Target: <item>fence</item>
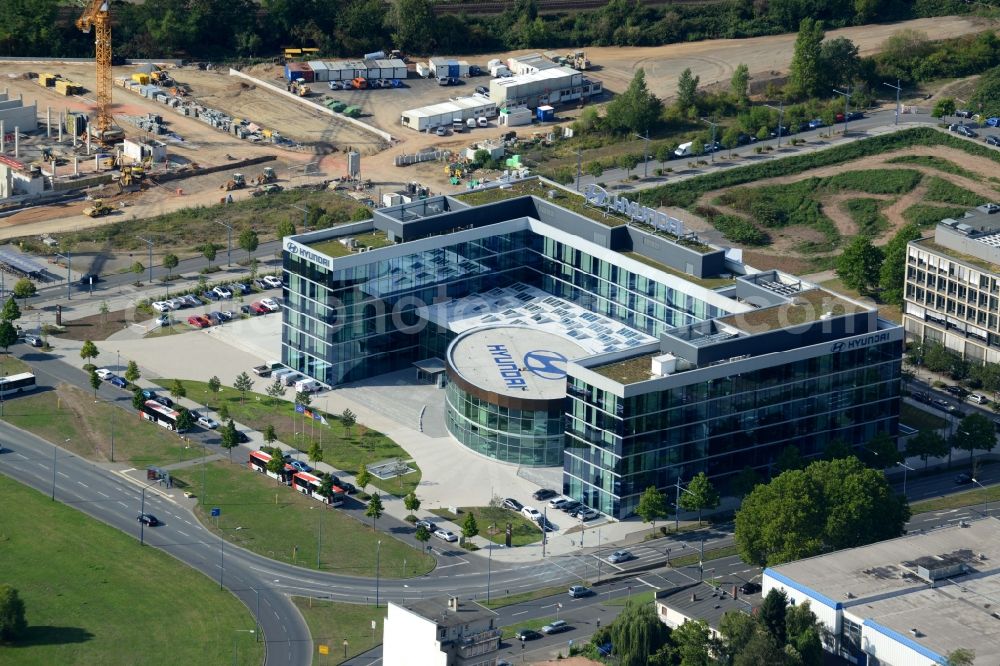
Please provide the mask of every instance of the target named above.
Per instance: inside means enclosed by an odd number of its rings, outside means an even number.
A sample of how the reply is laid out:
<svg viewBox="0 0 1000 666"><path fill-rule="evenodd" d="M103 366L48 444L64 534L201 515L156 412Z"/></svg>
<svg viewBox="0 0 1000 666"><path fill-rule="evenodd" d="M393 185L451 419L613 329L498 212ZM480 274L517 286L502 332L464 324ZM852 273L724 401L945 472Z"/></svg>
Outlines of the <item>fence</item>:
<svg viewBox="0 0 1000 666"><path fill-rule="evenodd" d="M405 166L429 161L444 160L451 158L451 151L447 150L430 150L412 154L395 155L394 162L395 166Z"/></svg>

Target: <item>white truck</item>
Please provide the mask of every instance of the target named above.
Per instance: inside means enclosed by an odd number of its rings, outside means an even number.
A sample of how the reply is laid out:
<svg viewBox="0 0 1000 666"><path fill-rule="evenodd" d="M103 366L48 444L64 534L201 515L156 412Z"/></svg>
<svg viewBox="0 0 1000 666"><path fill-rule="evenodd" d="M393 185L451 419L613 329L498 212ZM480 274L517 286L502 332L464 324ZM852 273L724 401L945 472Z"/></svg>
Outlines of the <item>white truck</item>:
<svg viewBox="0 0 1000 666"><path fill-rule="evenodd" d="M686 143L679 145L677 149L674 152L675 157L681 158L683 157L687 157L692 155L691 148L694 142L686 142Z"/></svg>

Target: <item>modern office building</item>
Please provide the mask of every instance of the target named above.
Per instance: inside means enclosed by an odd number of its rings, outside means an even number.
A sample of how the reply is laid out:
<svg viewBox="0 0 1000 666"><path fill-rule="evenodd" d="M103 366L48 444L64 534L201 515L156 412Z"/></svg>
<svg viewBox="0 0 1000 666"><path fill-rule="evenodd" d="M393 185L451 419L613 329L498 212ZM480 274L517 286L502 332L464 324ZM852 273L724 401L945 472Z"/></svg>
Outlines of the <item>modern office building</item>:
<svg viewBox="0 0 1000 666"><path fill-rule="evenodd" d="M1000 520L986 518L851 549L847 549L766 569L763 575L763 595L774 589L784 590L792 604L810 603L810 607L829 632L825 649L857 664L877 664L885 666L935 666L948 663L948 655L959 649L975 651L975 665L1000 664L1000 633L996 628L1000 618L997 602L1000 597L1000 577L994 564L1000 559Z"/></svg>
<svg viewBox="0 0 1000 666"><path fill-rule="evenodd" d="M908 337L937 342L969 359L979 362L1000 363L1000 303L1000 214L1000 205L986 204L970 211L961 220L945 219L935 227L933 236L910 242L907 248L904 324Z"/></svg>
<svg viewBox="0 0 1000 666"><path fill-rule="evenodd" d="M460 443L489 458L524 466L563 466L564 492L609 515L622 518L633 513L640 494L650 485L666 488L703 470L722 482L748 465L765 472L786 446L798 446L805 457L819 456L834 439L860 446L880 431L897 434L902 327L879 319L876 310L780 272L758 272L740 263L738 254L703 243L668 216L592 187L583 199L534 180L459 197L436 197L375 211L374 219L284 239L288 288L283 337L283 362L331 387L408 367L446 386L444 405L447 428Z"/></svg>
<svg viewBox="0 0 1000 666"><path fill-rule="evenodd" d="M382 663L386 666L495 666L502 632L494 625L497 614L474 602L451 597L427 599L403 603L389 602L387 615L384 626Z"/></svg>

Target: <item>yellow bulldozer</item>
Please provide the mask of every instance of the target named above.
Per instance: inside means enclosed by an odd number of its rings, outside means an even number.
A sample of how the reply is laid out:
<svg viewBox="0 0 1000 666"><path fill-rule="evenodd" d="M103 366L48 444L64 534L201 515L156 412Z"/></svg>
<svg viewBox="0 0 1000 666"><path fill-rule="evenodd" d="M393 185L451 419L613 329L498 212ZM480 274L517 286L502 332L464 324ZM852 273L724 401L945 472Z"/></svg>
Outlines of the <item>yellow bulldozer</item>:
<svg viewBox="0 0 1000 666"><path fill-rule="evenodd" d="M83 214L89 217L94 218L106 215L112 212L113 209L105 204L102 199L95 199L92 205L83 210Z"/></svg>

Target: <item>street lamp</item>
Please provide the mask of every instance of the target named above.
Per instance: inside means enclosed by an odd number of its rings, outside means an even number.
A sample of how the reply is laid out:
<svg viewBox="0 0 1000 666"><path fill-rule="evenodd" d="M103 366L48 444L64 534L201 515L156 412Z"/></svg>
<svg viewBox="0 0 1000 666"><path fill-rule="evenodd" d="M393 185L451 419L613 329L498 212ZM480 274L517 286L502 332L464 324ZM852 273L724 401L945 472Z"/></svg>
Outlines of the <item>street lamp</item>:
<svg viewBox="0 0 1000 666"><path fill-rule="evenodd" d="M349 644L348 639L344 638L343 640L344 656L345 661L347 658L348 648Z"/></svg>
<svg viewBox="0 0 1000 666"><path fill-rule="evenodd" d="M676 486L675 515L675 535L679 530L680 497L682 491L692 495L696 494L680 485L680 477L678 476L676 480Z"/></svg>
<svg viewBox="0 0 1000 666"><path fill-rule="evenodd" d="M381 539L377 543L376 575L376 608L380 607L379 606L379 596L380 574L380 555Z"/></svg>
<svg viewBox="0 0 1000 666"><path fill-rule="evenodd" d="M71 257L69 251L67 251L66 254L55 253L55 256L65 259L67 263L67 296L68 300L71 300Z"/></svg>
<svg viewBox="0 0 1000 666"><path fill-rule="evenodd" d="M153 265L152 252L154 244L153 241L137 236L138 239L146 243L148 247L149 276L149 282L151 286L153 279Z"/></svg>
<svg viewBox="0 0 1000 666"><path fill-rule="evenodd" d="M780 148L781 144L781 140L783 124L783 101L779 101L779 105L778 107L768 104L763 105L779 112L778 129L777 143L777 147Z"/></svg>
<svg viewBox="0 0 1000 666"><path fill-rule="evenodd" d="M237 641L238 637L235 634L242 633L249 633L254 634L257 632L253 629L247 630L236 629L234 634L234 651L233 665L236 666L238 665L238 646Z"/></svg>
<svg viewBox="0 0 1000 666"><path fill-rule="evenodd" d="M702 121L710 125L712 129L711 140L711 154L710 159L714 164L714 156L716 140L715 139L716 135L716 131L718 124L709 120L705 118L701 118Z"/></svg>
<svg viewBox="0 0 1000 666"><path fill-rule="evenodd" d="M491 539L487 547L488 549L488 567L487 590L487 604L491 603L490 602L491 572L491 564L492 552L494 544ZM489 527L495 531L495 523Z"/></svg>
<svg viewBox="0 0 1000 666"><path fill-rule="evenodd" d="M904 476L903 491L904 499L907 495L907 479L908 471L915 471L914 469L903 462L899 462L898 465L904 468Z"/></svg>
<svg viewBox="0 0 1000 666"><path fill-rule="evenodd" d="M294 204L290 204L290 207L300 210L304 213L303 218L302 229L304 232L307 228L308 217L309 211L307 208Z"/></svg>
<svg viewBox="0 0 1000 666"><path fill-rule="evenodd" d="M649 153L648 149L649 137L648 128L645 135L635 133L636 137L644 139L644 152L643 156L644 168L644 179L648 177L648 169ZM579 186L577 189L579 190Z"/></svg>
<svg viewBox="0 0 1000 666"><path fill-rule="evenodd" d="M973 478L970 480L977 485L985 491L985 501L984 512L986 517L989 517L988 504L988 497L989 497L987 489L977 479Z"/></svg>
<svg viewBox="0 0 1000 666"><path fill-rule="evenodd" d="M228 240L227 259L228 267L232 265L231 257L232 247L232 237L233 227L225 223L216 220L215 223L220 225L226 227L228 231Z"/></svg>
<svg viewBox="0 0 1000 666"><path fill-rule="evenodd" d="M898 125L899 121L900 111L900 98L901 90L900 79L897 79L897 84L895 85L885 82L883 82L883 85L892 88L896 91L895 125Z"/></svg>
<svg viewBox="0 0 1000 666"><path fill-rule="evenodd" d="M852 95L849 89L845 92L837 89L833 89L833 92L840 95L844 97L845 103L844 119L845 125L843 134L845 137L848 133L848 124L849 102Z"/></svg>

